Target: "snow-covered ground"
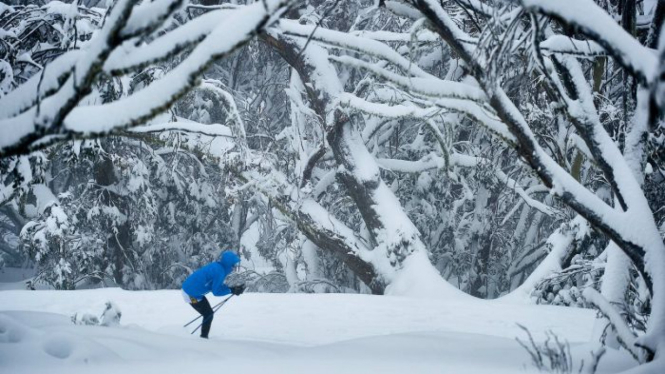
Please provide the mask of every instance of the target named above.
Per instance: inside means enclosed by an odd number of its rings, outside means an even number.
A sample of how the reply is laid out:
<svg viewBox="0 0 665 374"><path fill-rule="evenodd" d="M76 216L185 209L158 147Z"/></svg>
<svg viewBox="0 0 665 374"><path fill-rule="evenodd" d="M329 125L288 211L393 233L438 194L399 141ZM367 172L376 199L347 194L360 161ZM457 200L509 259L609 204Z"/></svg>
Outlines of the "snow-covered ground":
<svg viewBox="0 0 665 374"><path fill-rule="evenodd" d="M197 315L183 300L178 290L133 292L116 289L99 289L76 291L0 291L0 373L180 373L206 372L247 373L515 373L536 372L527 353L515 340L528 338L516 323L527 326L538 341L550 330L570 343L576 373L581 360L588 362L595 345L590 342L595 313L589 310L480 301L464 298L449 300L434 300L379 296L340 294L245 294L231 300L217 313L208 342L190 334L182 325ZM76 313L100 314L110 299L122 310L121 327L75 326L69 318ZM602 359L598 373L614 373L635 365L627 355L612 351ZM222 299L212 298L210 303L217 303Z"/></svg>

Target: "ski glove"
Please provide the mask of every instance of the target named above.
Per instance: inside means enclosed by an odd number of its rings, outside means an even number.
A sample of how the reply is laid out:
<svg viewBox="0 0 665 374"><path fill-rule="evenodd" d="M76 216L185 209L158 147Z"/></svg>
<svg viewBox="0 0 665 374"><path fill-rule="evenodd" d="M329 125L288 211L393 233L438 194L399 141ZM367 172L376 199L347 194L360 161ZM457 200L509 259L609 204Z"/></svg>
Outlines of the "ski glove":
<svg viewBox="0 0 665 374"><path fill-rule="evenodd" d="M245 285L237 285L239 286L235 286L229 287L231 291L232 294L237 296L243 293L245 289Z"/></svg>

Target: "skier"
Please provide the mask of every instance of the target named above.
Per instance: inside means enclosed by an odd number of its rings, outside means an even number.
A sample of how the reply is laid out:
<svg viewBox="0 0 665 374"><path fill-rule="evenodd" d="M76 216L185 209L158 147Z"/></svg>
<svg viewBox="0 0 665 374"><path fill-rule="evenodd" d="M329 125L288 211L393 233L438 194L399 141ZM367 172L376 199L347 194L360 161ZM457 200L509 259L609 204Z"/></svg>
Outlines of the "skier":
<svg viewBox="0 0 665 374"><path fill-rule="evenodd" d="M203 317L203 321L200 336L207 339L213 318L213 311L205 295L210 292L217 296L221 296L229 294L239 295L244 292L245 286L241 285L229 287L224 283L226 276L230 274L239 263L240 259L234 252L228 251L224 251L220 255L218 260L207 265L197 270L193 273L183 282L182 289L182 294L186 301Z"/></svg>

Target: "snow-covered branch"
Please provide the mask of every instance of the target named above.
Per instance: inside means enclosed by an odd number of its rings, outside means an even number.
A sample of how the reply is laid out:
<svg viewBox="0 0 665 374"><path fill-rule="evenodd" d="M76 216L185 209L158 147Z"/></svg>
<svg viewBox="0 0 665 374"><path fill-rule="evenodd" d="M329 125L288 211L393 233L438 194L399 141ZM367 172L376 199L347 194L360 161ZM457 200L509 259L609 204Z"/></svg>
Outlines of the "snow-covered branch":
<svg viewBox="0 0 665 374"><path fill-rule="evenodd" d="M0 155L5 155L24 152L32 148L31 144L41 143L47 135L62 135L62 124L65 118L85 95L91 92L91 86L99 73L101 66L112 50L122 42L120 35L123 27L130 15L133 6L131 1L125 0L119 0L110 11L105 24L84 55L80 55L73 65L73 71L66 81L57 92L41 101L38 105L14 117L0 121L0 130L3 134L0 138Z"/></svg>
<svg viewBox="0 0 665 374"><path fill-rule="evenodd" d="M40 101L41 93L32 98L31 90L39 85L39 81L33 79L28 87L17 94L26 93L30 96L5 112L6 119L0 120L1 139L0 144L0 155L7 155L28 152L45 146L56 140L65 138L98 136L122 128L139 125L161 113L197 84L197 79L212 62L231 53L275 20L274 16L284 11L287 0L278 0L241 7L233 11L233 17L220 23L218 18L229 13L212 12L192 21L192 26L177 28L174 37L169 33L145 47L146 54L141 53L141 46L132 51L136 58L123 65L116 62L106 68L110 72L139 67L146 63L157 61L194 43L205 33L205 39L199 43L183 62L160 79L132 95L107 104L84 106L78 106L79 102L89 93L108 57L115 53L114 61L122 60L128 55L122 52L123 36L151 30L164 21L167 13L175 11L181 2L165 0L136 7L138 13L148 12L152 15L132 22L130 30L123 34L133 9L133 2L123 0L116 3L108 16L104 27L84 54L70 55L57 60L75 66L72 75L68 74L67 67L59 64L45 72L44 76L48 78L46 88L56 92ZM69 79L63 85L58 84L63 77ZM26 108L36 102L37 106Z"/></svg>
<svg viewBox="0 0 665 374"><path fill-rule="evenodd" d="M234 11L223 10L219 10L204 14L197 18L188 22L181 26L158 37L146 45L140 45L134 46L130 45L114 50L105 63L104 70L110 74L114 75L118 75L150 65L167 59L176 55L182 51L192 47L203 41L207 35L211 33L219 23L230 15L235 14Z"/></svg>
<svg viewBox="0 0 665 374"><path fill-rule="evenodd" d="M622 317L615 307L610 304L600 293L591 287L587 287L583 292L584 299L595 307L606 317L610 324L610 327L616 332L618 341L634 358L640 362L644 362L645 356L645 352L634 344L636 344L636 336L625 323Z"/></svg>
<svg viewBox="0 0 665 374"><path fill-rule="evenodd" d="M214 124L208 125L192 122L182 122L172 122L156 124L152 124L141 126L137 126L130 129L131 132L138 133L155 133L167 131L181 131L191 133L196 133L214 137L218 136L230 138L235 138L230 128L227 126L219 124Z"/></svg>
<svg viewBox="0 0 665 374"><path fill-rule="evenodd" d="M391 159L377 159L377 163L384 168L393 171L407 173L418 173L429 170L436 169L442 169L448 166L444 158L432 153L416 161L411 161ZM494 169L494 174L498 180L504 184L522 198L525 203L531 207L549 216L557 214L556 210L533 198L520 186L518 182L508 176L502 171L498 169ZM449 155L449 167L454 167L473 168L482 165L491 165L491 161L484 158L454 153Z"/></svg>
<svg viewBox="0 0 665 374"><path fill-rule="evenodd" d="M150 2L143 2L134 8L126 24L121 31L121 36L126 39L137 36L148 34L154 31L158 28L178 9L185 3L185 0L158 0Z"/></svg>
<svg viewBox="0 0 665 374"><path fill-rule="evenodd" d="M0 98L0 120L2 120L19 115L35 105L45 97L51 95L61 87L63 81L68 79L78 59L82 58L83 52L79 50L72 50L62 55L46 66L41 74L35 75L26 82L4 96Z"/></svg>
<svg viewBox="0 0 665 374"><path fill-rule="evenodd" d="M521 285L510 293L502 297L501 300L516 302L522 302L531 298L536 286L544 279L556 272L561 270L564 259L569 256L574 247L576 242L580 242L583 238L589 234L590 228L587 222L580 215L569 222L562 224L560 228L550 235L545 246L549 246L549 252L544 259ZM523 258L519 263L529 264L533 264L537 258L542 255L539 251L535 251L529 258Z"/></svg>
<svg viewBox="0 0 665 374"><path fill-rule="evenodd" d="M562 35L556 34L551 36L539 44L542 51L549 54L566 54L589 58L596 56L603 56L607 54L603 48L594 41L580 40Z"/></svg>
<svg viewBox="0 0 665 374"><path fill-rule="evenodd" d="M302 196L298 199L293 199L293 193L298 187L288 184L283 174L277 172L275 168L267 165L264 159L261 165L255 165L247 171L239 171L232 166L229 168L234 175L242 181L249 184L249 188L255 189L272 201L282 214L293 221L308 238L319 247L329 251L346 263L349 268L375 293L379 294L383 293L387 281L375 266L377 260L362 240L349 228L345 224L334 217L328 211L312 198ZM258 171L265 169L270 174L264 175Z"/></svg>
<svg viewBox="0 0 665 374"><path fill-rule="evenodd" d="M433 106L426 108L422 108L412 103L408 103L395 105L391 105L369 102L349 93L340 94L340 104L344 106L348 106L364 113L386 118L415 118L424 120L429 119L438 114L443 110L463 113L482 124L495 135L510 144L515 143L515 138L508 130L505 125L486 108L478 104L472 100L449 98L422 100L426 103Z"/></svg>
<svg viewBox="0 0 665 374"><path fill-rule="evenodd" d="M354 35L320 27L316 28L314 26L302 25L290 20L281 20L278 27L283 30L284 34L302 38L308 38L311 34L312 40L328 45L360 53L364 55L373 57L387 61L411 75L421 78L436 78L424 71L418 66L412 63L387 45L364 35Z"/></svg>
<svg viewBox="0 0 665 374"><path fill-rule="evenodd" d="M463 83L426 78L410 78L391 72L386 69L359 59L348 56L330 56L331 60L366 70L378 76L391 82L407 91L417 94L434 98L448 98L469 100L482 103L487 100L485 94L477 88Z"/></svg>
<svg viewBox="0 0 665 374"><path fill-rule="evenodd" d="M599 44L642 83L648 85L654 78L658 62L656 56L625 30L608 14L591 0L561 0L556 2L545 0L521 0L523 6L528 10L554 17L562 23L575 29L593 39Z"/></svg>

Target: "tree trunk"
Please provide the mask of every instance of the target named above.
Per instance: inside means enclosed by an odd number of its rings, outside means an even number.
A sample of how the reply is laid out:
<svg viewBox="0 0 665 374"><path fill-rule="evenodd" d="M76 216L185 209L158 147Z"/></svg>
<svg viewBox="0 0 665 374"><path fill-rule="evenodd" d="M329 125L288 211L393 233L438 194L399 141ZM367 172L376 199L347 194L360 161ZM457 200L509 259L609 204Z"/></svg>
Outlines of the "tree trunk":
<svg viewBox="0 0 665 374"><path fill-rule="evenodd" d="M341 83L337 80L337 73L326 57L327 53L324 49L312 44L303 49L304 44L284 35L277 36L263 35L263 39L274 48L297 72L304 83L311 106L318 115L324 127L336 161L342 170L338 172L338 177L357 207L370 234L374 253L369 261L356 256L353 260L365 262L359 268L365 269L369 268L388 286L396 285L390 289L386 289L387 292L416 294L422 290L442 296L460 292L444 280L428 259L427 251L421 239L420 234L404 211L395 195L382 180L378 166L374 158L367 149L353 121L334 105L335 97L343 92ZM323 249L328 249L324 238L318 237L315 232L310 239ZM408 259L413 265L410 271L403 271ZM296 220L299 227L304 226Z"/></svg>
<svg viewBox="0 0 665 374"><path fill-rule="evenodd" d="M123 275L123 269L127 266L132 266L128 251L131 245L131 234L129 220L126 219L119 225L107 218L105 222L108 227L107 245L108 257L112 263L114 281L121 287L126 286ZM106 187L110 187L118 182L118 178L115 172L115 168L111 159L108 155L104 154L101 157L101 161L95 164L94 175L96 184L103 188L102 195L102 203L106 206L115 206L123 214L127 215L127 208L125 203L116 194Z"/></svg>

